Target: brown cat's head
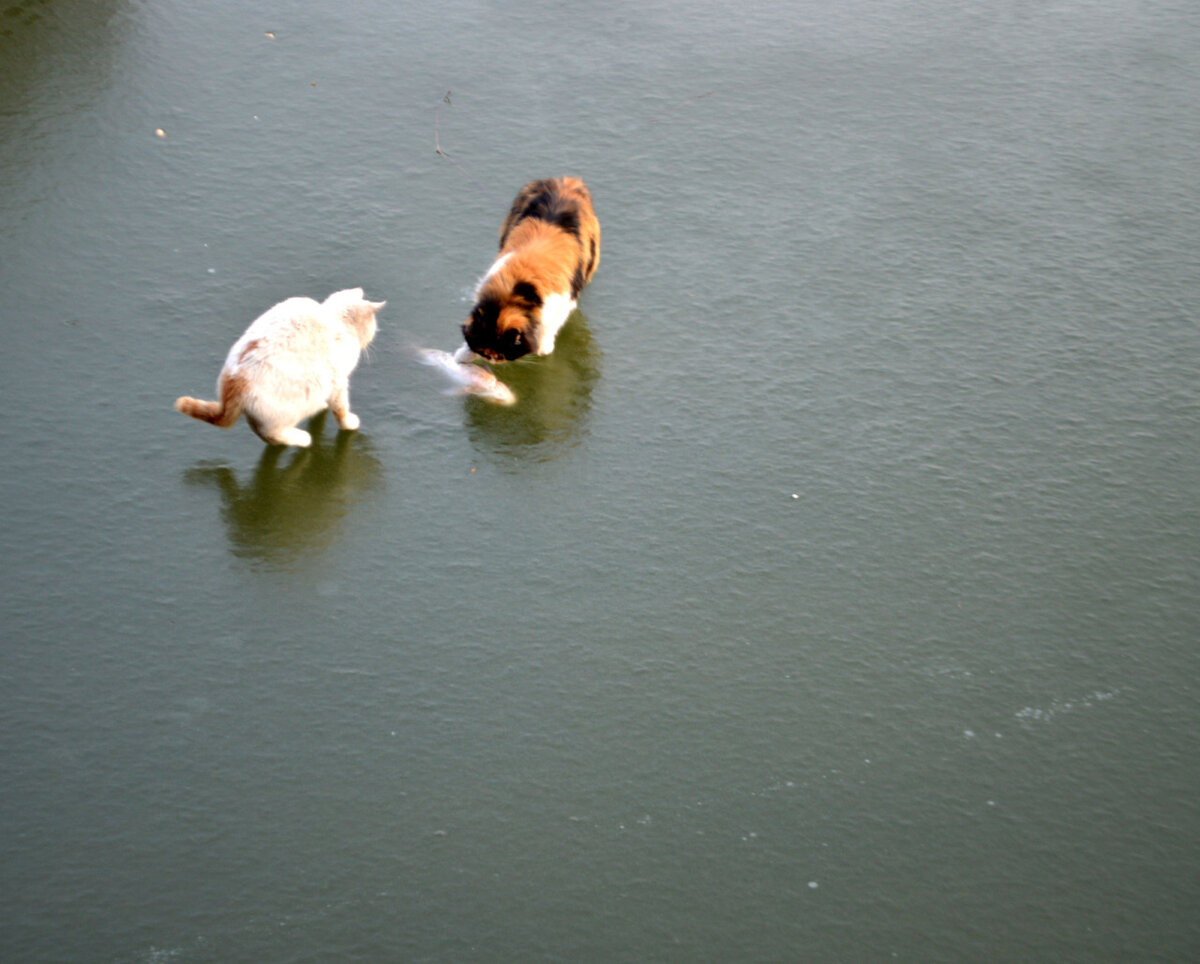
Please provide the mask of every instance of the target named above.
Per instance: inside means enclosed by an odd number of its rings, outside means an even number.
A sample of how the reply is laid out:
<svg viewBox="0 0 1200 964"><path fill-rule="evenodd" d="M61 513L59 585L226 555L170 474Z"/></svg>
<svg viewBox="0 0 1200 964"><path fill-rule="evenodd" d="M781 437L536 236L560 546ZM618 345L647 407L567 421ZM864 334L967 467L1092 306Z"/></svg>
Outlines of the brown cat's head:
<svg viewBox="0 0 1200 964"><path fill-rule="evenodd" d="M513 361L531 352L539 352L540 345L542 297L533 284L525 280L507 284L485 283L480 289L468 320L461 326L464 339L471 350L493 362Z"/></svg>
<svg viewBox="0 0 1200 964"><path fill-rule="evenodd" d="M569 312L564 310L579 249L573 237L541 222L527 221L519 229L522 245L518 250L502 253L477 286L474 306L462 329L464 339L471 350L493 362L512 361L528 354L545 355L553 351L555 336Z"/></svg>

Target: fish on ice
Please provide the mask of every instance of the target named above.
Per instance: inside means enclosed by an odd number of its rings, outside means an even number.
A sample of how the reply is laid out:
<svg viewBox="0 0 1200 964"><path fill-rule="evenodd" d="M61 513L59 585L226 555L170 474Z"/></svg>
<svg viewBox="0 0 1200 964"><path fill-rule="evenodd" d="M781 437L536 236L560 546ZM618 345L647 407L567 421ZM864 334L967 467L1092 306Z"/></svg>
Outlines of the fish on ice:
<svg viewBox="0 0 1200 964"><path fill-rule="evenodd" d="M516 400L514 393L490 371L477 365L458 362L452 354L438 349L417 349L414 354L417 360L442 372L457 388L458 393L475 395L483 399L503 405L512 405Z"/></svg>

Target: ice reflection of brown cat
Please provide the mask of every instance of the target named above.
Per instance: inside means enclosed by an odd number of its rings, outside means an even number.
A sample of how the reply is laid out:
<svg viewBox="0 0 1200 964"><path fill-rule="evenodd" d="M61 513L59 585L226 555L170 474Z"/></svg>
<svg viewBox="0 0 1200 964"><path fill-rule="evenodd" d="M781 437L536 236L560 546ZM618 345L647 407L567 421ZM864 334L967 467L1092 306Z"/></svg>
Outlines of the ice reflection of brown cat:
<svg viewBox="0 0 1200 964"><path fill-rule="evenodd" d="M250 479L243 485L227 465L200 465L185 472L187 483L215 486L223 498L222 513L227 525L231 549L236 556L286 566L302 556L319 554L334 540L345 516L356 503L383 483L382 466L371 451L368 438L341 431L330 441L320 437L325 417L323 412L308 423L313 439L312 448L293 450L276 446L266 447Z"/></svg>
<svg viewBox="0 0 1200 964"><path fill-rule="evenodd" d="M464 404L468 431L474 445L498 455L524 460L549 461L577 443L586 432L591 405L591 393L599 374L600 353L592 338L586 317L576 311L558 336L556 350L552 355L510 363L504 367L504 378L517 397L516 404L506 409L469 397Z"/></svg>

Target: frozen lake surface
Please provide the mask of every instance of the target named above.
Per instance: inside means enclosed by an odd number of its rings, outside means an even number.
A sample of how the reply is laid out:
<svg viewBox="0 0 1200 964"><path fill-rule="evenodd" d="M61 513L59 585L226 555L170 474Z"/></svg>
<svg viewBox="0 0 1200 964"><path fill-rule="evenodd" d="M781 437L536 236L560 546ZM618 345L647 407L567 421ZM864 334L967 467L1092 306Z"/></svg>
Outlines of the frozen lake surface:
<svg viewBox="0 0 1200 964"><path fill-rule="evenodd" d="M514 961L1191 961L1200 947L1200 487L1200 178L1200 8L1191 0L1131 4L874 2L559 4L0 0L0 392L4 398L0 592L0 959L13 962ZM408 356L413 344L451 350L513 194L530 178L565 174L588 181L603 230L603 262L551 357L505 367L513 408L449 395ZM252 319L282 298L361 286L385 307L377 340L351 382L358 434L318 417L311 451L266 449L244 424L224 433L173 412L176 395L209 396L224 353Z"/></svg>

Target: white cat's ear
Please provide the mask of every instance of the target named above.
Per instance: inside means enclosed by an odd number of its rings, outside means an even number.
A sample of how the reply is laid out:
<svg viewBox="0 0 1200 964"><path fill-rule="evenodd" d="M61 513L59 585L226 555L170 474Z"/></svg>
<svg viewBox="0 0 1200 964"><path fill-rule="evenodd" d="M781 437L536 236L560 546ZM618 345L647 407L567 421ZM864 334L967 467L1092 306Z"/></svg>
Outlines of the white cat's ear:
<svg viewBox="0 0 1200 964"><path fill-rule="evenodd" d="M386 306L387 302L386 301L374 302L367 302L371 307L373 311L377 312Z"/></svg>

